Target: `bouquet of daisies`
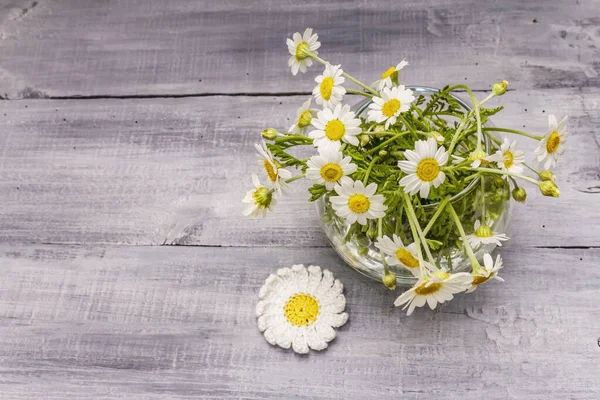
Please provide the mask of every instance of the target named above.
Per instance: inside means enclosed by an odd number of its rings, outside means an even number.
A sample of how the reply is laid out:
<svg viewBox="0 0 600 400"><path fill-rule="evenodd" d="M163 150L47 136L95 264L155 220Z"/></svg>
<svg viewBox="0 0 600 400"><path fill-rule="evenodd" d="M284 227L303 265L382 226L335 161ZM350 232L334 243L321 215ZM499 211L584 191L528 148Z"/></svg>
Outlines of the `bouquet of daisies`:
<svg viewBox="0 0 600 400"><path fill-rule="evenodd" d="M326 218L347 224L346 240L373 242L380 252L384 270L383 283L390 289L396 288L396 275L390 271L389 266L404 268L417 278L416 283L396 300L395 305L408 307L408 314L427 303L432 309L461 292L471 292L490 279L503 280L497 275L503 264L499 255L494 259L487 252L480 263L475 254L479 247L490 243L499 245L509 237L492 230L494 220L498 218L502 205L511 198L522 203L527 197L521 182L533 184L546 196L558 197L559 191L552 170L565 147L567 117L558 122L551 114L547 134L540 136L514 129L487 126L488 118L503 109L483 107L494 97L504 95L509 82L503 81L494 84L490 93L480 101L466 85L447 86L428 97L418 95L401 83L400 72L409 64L404 60L386 70L376 82L366 84L320 57L318 36L309 28L287 40L290 57L288 63L293 74L304 73L316 62L323 64L322 74L316 77L312 97L300 105L293 123L284 134L270 127L262 132L263 142L255 145L265 176L263 185L255 174L251 177L254 185L243 200L247 205L243 214L254 217L267 215L291 182L306 178L313 184L309 189L311 201L325 201ZM540 141L533 158L537 167L527 164L525 154L517 148L517 142L495 136L499 131ZM455 272L446 253L450 248L463 252L470 262L470 272ZM357 115L345 101L350 94L367 98L366 112ZM289 150L301 146L315 149L314 155L304 159ZM468 94L472 105L464 108L451 93L458 91ZM461 202L452 201L456 195L467 191ZM464 226L463 221L476 219L475 226Z"/></svg>

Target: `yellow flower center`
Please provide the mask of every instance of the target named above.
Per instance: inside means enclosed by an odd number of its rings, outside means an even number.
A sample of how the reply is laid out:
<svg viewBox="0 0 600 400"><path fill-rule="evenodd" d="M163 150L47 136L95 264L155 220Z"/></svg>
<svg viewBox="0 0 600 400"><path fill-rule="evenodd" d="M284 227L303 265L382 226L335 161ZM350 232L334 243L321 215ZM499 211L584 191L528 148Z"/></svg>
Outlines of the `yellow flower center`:
<svg viewBox="0 0 600 400"><path fill-rule="evenodd" d="M419 286L415 288L415 293L418 295L423 296L427 296L435 293L442 289L442 283L436 282L432 283L428 286L426 286L427 282L425 282Z"/></svg>
<svg viewBox="0 0 600 400"><path fill-rule="evenodd" d="M296 56L295 56L298 61L303 60L308 57L308 54L310 50L307 42L303 41L304 42L299 43L296 49Z"/></svg>
<svg viewBox="0 0 600 400"><path fill-rule="evenodd" d="M489 280L492 276L492 275L486 277L481 275L476 275L473 277L473 281L472 284L474 285L478 285L483 283Z"/></svg>
<svg viewBox="0 0 600 400"><path fill-rule="evenodd" d="M320 307L318 301L311 295L303 293L297 293L289 298L287 302L284 306L284 315L291 324L295 326L308 326L315 322L320 312Z"/></svg>
<svg viewBox="0 0 600 400"><path fill-rule="evenodd" d="M396 68L395 66L391 66L381 75L382 79L385 79L389 77L395 72L396 72Z"/></svg>
<svg viewBox="0 0 600 400"><path fill-rule="evenodd" d="M322 97L324 100L328 100L331 98L333 86L334 86L334 81L332 77L328 76L323 79L320 85L320 93Z"/></svg>
<svg viewBox="0 0 600 400"><path fill-rule="evenodd" d="M401 248L397 250L396 255L399 261L404 265L409 268L415 268L419 266L419 261L408 251L404 248Z"/></svg>
<svg viewBox="0 0 600 400"><path fill-rule="evenodd" d="M345 126L339 119L335 119L328 122L325 128L325 133L327 138L333 141L338 141L344 136L345 132Z"/></svg>
<svg viewBox="0 0 600 400"><path fill-rule="evenodd" d="M397 99L394 98L384 103L383 107L382 108L382 114L386 116L387 117L393 117L400 108L401 106L401 102Z"/></svg>
<svg viewBox="0 0 600 400"><path fill-rule="evenodd" d="M298 125L300 128L304 128L311 124L312 118L312 114L310 110L306 110L301 113L298 121Z"/></svg>
<svg viewBox="0 0 600 400"><path fill-rule="evenodd" d="M359 214L366 212L370 206L370 202L368 198L362 194L354 194L349 197L348 206L352 212Z"/></svg>
<svg viewBox="0 0 600 400"><path fill-rule="evenodd" d="M478 237L489 237L493 236L493 232L490 227L489 227L485 224L483 224L479 226L475 232L475 235Z"/></svg>
<svg viewBox="0 0 600 400"><path fill-rule="evenodd" d="M337 182L343 175L343 171L341 167L337 164L333 163L329 163L321 167L320 174L323 179L329 182Z"/></svg>
<svg viewBox="0 0 600 400"><path fill-rule="evenodd" d="M416 176L422 181L428 182L432 181L438 177L440 171L440 167L436 159L432 158L427 158L421 160L417 166Z"/></svg>
<svg viewBox="0 0 600 400"><path fill-rule="evenodd" d="M504 164L505 168L509 168L513 166L514 162L514 157L513 153L509 150L503 154L504 158Z"/></svg>
<svg viewBox="0 0 600 400"><path fill-rule="evenodd" d="M263 164L268 177L272 182L276 182L277 178L278 178L278 174L275 170L272 165L268 160L264 160Z"/></svg>
<svg viewBox="0 0 600 400"><path fill-rule="evenodd" d="M264 186L260 186L253 192L252 196L256 205L260 206L262 208L266 208L270 206L272 199L272 193L269 189Z"/></svg>
<svg viewBox="0 0 600 400"><path fill-rule="evenodd" d="M559 132L554 131L547 140L546 143L546 149L548 153L554 153L558 148L560 144L561 139L559 134L557 133Z"/></svg>

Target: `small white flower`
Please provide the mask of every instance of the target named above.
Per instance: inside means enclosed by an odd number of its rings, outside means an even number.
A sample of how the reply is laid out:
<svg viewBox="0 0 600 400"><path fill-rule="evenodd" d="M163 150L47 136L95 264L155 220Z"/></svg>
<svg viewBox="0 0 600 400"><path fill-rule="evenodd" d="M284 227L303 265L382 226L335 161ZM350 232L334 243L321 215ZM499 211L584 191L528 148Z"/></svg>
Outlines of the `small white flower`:
<svg viewBox="0 0 600 400"><path fill-rule="evenodd" d="M368 219L384 218L387 207L383 203L385 199L383 195L379 194L375 195L378 186L374 183L369 184L366 188L361 181L353 181L350 179L345 179L339 184L335 185L334 189L338 196L332 196L330 199L332 206L338 216L346 219L351 223L357 222L362 225L366 224Z"/></svg>
<svg viewBox="0 0 600 400"><path fill-rule="evenodd" d="M352 158L349 156L344 157L341 151L330 149L320 151L320 154L312 157L307 161L308 168L306 171L306 177L316 183L325 185L328 190L332 190L337 182L343 179L350 179L346 176L355 172L357 168L356 164L351 163Z"/></svg>
<svg viewBox="0 0 600 400"><path fill-rule="evenodd" d="M415 151L411 150L407 150L403 153L407 160L398 162L398 165L407 175L400 180L399 184L411 195L419 192L421 198L428 198L432 184L436 188L440 186L445 180L445 175L441 168L448 162L448 154L443 146L438 148L437 143L434 138L429 138L427 141L419 140L415 142Z"/></svg>
<svg viewBox="0 0 600 400"><path fill-rule="evenodd" d="M376 86L378 91L382 90L386 87L390 88L394 85L394 81L398 82L398 72L410 64L404 60L395 66L391 66L381 75L381 79L373 83L372 86Z"/></svg>
<svg viewBox="0 0 600 400"><path fill-rule="evenodd" d="M306 102L304 102L300 108L298 108L294 124L289 128L288 133L293 134L299 134L304 135L307 129L310 125L313 118L314 117L313 112L310 108L312 100L310 97Z"/></svg>
<svg viewBox="0 0 600 400"><path fill-rule="evenodd" d="M409 270L414 276L419 277L420 275L420 264L418 258L418 253L416 244L412 243L407 246L404 245L399 237L395 234L393 234L393 238L386 236L379 238L374 245L389 257L385 258L388 265L401 265Z"/></svg>
<svg viewBox="0 0 600 400"><path fill-rule="evenodd" d="M341 85L345 82L345 78L342 76L343 72L340 65L333 66L327 62L325 69L322 75L317 76L315 79L316 85L312 92L315 97L316 103L323 106L325 108L329 108L333 109L336 105L340 104L343 97L347 90Z"/></svg>
<svg viewBox="0 0 600 400"><path fill-rule="evenodd" d="M269 180L273 188L275 188L280 193L286 185L284 181L292 176L291 172L278 167L271 153L267 147L264 141L260 144L254 144L260 158L259 163L264 169L266 176Z"/></svg>
<svg viewBox="0 0 600 400"><path fill-rule="evenodd" d="M543 164L545 170L555 167L559 157L564 153L565 149L566 137L569 135L566 129L568 118L566 115L558 124L555 115L549 115L549 128L547 133L541 141L539 145L534 152L540 165Z"/></svg>
<svg viewBox="0 0 600 400"><path fill-rule="evenodd" d="M479 166L487 164L497 159L494 155L488 155L484 150L480 149L476 149L470 153L468 159L471 163L471 168L478 168ZM455 155L452 155L453 160L452 163L454 164L458 164L466 160L466 158Z"/></svg>
<svg viewBox="0 0 600 400"><path fill-rule="evenodd" d="M407 315L411 315L415 307L422 307L427 303L432 310L439 304L441 304L452 299L454 294L465 291L473 281L471 274L463 273L450 274L444 270L440 270L436 272L424 274L413 287L398 297L394 303L397 306L405 305L403 309L408 308Z"/></svg>
<svg viewBox="0 0 600 400"><path fill-rule="evenodd" d="M503 267L503 263L500 255L497 256L495 264L490 254L486 253L484 256L484 267L480 268L476 272L472 274L473 279L470 286L466 292L469 293L473 292L479 285L493 278L502 282L505 280L498 276L498 271Z"/></svg>
<svg viewBox="0 0 600 400"><path fill-rule="evenodd" d="M380 123L385 121L385 129L396 123L398 116L403 112L410 110L410 104L416 99L410 89L406 89L404 85L399 85L401 86L390 88L385 88L380 93L380 97L372 97L373 103L370 104L367 119L370 122L375 122Z"/></svg>
<svg viewBox="0 0 600 400"><path fill-rule="evenodd" d="M343 141L357 147L359 143L357 136L363 131L360 127L361 121L355 117L355 113L350 110L350 106L338 104L333 110L325 108L317 113L317 118L312 120L312 125L317 129L309 132L308 136L314 139L314 146L324 150L331 148L335 150L339 150Z"/></svg>
<svg viewBox="0 0 600 400"><path fill-rule="evenodd" d="M307 70L307 68L311 66L313 62L311 58L309 58L308 53L318 54L317 49L320 48L321 44L318 40L318 34L312 34L312 29L307 27L302 36L299 32L293 33L293 39L287 39L287 44L289 52L291 56L288 61L288 63L294 76L300 71L304 74Z"/></svg>
<svg viewBox="0 0 600 400"><path fill-rule="evenodd" d="M327 348L329 342L335 338L336 334L334 329L345 324L348 318L348 314L344 312L346 300L343 294L343 285L339 280L335 279L332 273L317 266L310 266L306 268L302 265L295 265L290 268L282 268L267 278L259 293L260 300L256 306L256 314L258 318L258 327L268 342L286 349L292 348L296 353L308 353L310 349L319 351Z"/></svg>
<svg viewBox="0 0 600 400"><path fill-rule="evenodd" d="M523 163L525 159L524 153L520 150L516 150L517 142L515 141L511 144L508 138L504 138L501 148L496 152L497 153L488 159L491 161L495 161L501 170L519 174L523 172Z"/></svg>
<svg viewBox="0 0 600 400"><path fill-rule="evenodd" d="M276 205L276 200L273 196L273 190L261 185L257 176L253 173L252 179L255 189L248 191L243 200L243 202L248 204L243 211L243 215L255 218L259 216L266 217L267 210L272 211L272 207Z"/></svg>
<svg viewBox="0 0 600 400"><path fill-rule="evenodd" d="M501 241L505 241L510 239L506 234L498 233L492 231L488 224L481 224L479 219L474 222L474 233L467 236L467 240L471 246L476 247L480 245L494 244L498 246L502 246Z"/></svg>

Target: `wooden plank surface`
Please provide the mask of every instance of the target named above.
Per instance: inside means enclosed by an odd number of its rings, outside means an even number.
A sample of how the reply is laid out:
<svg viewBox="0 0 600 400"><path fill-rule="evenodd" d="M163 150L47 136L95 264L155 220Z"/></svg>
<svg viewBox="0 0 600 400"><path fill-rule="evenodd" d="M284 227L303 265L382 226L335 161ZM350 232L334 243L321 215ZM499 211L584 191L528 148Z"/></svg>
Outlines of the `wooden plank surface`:
<svg viewBox="0 0 600 400"><path fill-rule="evenodd" d="M252 144L259 139L259 132L270 124L280 129L288 126L296 108L305 99L301 96L260 98L219 96L207 98L159 99L50 100L0 102L0 165L4 172L0 177L0 201L4 210L0 215L0 235L1 239L53 243L171 244L245 246L272 244L291 246L327 246L312 204L307 202L304 184L279 204L276 213L263 222L241 217L242 198L251 185L250 170L259 172ZM600 194L600 134L597 129L600 119L600 89L595 88L576 93L566 89L526 92L514 91L497 100L507 108L494 122L503 126L528 129L537 134L545 134L548 112L571 116L570 129L574 136L557 172L561 195L559 199L542 198L535 187L530 187L528 204L516 206L511 232L524 246L600 246L600 215L597 211ZM533 149L533 140L521 140L523 147ZM567 224L578 228L565 230Z"/></svg>
<svg viewBox="0 0 600 400"><path fill-rule="evenodd" d="M346 268L331 249L318 249L267 247L250 249L238 248L59 246L30 245L0 246L3 279L0 290L0 380L3 399L193 398L294 399L386 398L537 399L598 399L598 338L600 314L596 296L600 290L600 250L524 249L510 245L501 251L506 261L505 284L490 283L470 295L462 295L435 313L420 311L408 318L391 305L396 294ZM269 346L257 329L253 311L259 286L274 268L302 261L329 267L345 284L350 319L325 353L301 356Z"/></svg>
<svg viewBox="0 0 600 400"><path fill-rule="evenodd" d="M322 35L322 53L355 75L372 82L389 66L406 57L413 65L402 74L407 83L435 86L445 85L449 78L472 85L476 89L485 89L498 79L509 79L513 88L596 87L600 86L600 41L597 0L541 1L506 0L502 2L467 0L350 1L346 0L286 2L276 0L218 1L203 0L147 1L12 0L5 4L0 19L0 95L10 99L62 96L100 96L172 95L219 93L310 92L314 75L293 79L287 68L286 37L310 25Z"/></svg>

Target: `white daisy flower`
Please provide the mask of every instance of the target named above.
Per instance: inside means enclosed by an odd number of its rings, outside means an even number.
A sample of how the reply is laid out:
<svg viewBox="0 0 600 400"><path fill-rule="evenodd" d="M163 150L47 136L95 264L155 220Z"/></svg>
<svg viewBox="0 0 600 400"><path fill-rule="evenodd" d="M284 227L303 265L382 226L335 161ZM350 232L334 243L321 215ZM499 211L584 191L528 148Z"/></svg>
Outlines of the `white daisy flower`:
<svg viewBox="0 0 600 400"><path fill-rule="evenodd" d="M508 138L504 138L501 148L496 152L497 153L488 159L491 161L495 161L501 170L519 174L523 172L523 163L525 159L524 153L520 150L516 150L517 142L515 141L511 144Z"/></svg>
<svg viewBox="0 0 600 400"><path fill-rule="evenodd" d="M325 185L328 190L332 190L337 183L344 178L350 180L347 176L353 173L357 170L357 165L352 163L352 158L349 156L344 157L340 151L329 148L325 150L320 151L320 154L312 157L307 161L308 168L306 171L306 177L315 183Z"/></svg>
<svg viewBox="0 0 600 400"><path fill-rule="evenodd" d="M497 255L496 261L494 262L490 254L486 253L484 256L484 267L481 268L476 272L472 274L473 279L471 284L466 292L469 293L473 292L479 285L493 278L502 282L505 280L498 276L498 271L503 267L503 263L500 255Z"/></svg>
<svg viewBox="0 0 600 400"><path fill-rule="evenodd" d="M395 66L391 66L381 75L381 79L373 83L372 86L377 87L377 90L380 91L386 87L390 88L393 86L394 82L398 82L398 72L410 64L407 61L403 60Z"/></svg>
<svg viewBox="0 0 600 400"><path fill-rule="evenodd" d="M421 198L428 198L432 184L436 188L440 186L445 180L445 175L441 168L448 162L448 154L443 146L438 148L437 143L434 138L429 138L427 141L419 140L415 142L415 151L411 150L407 150L403 153L407 160L398 162L399 169L408 174L400 180L399 184L411 195L420 192Z"/></svg>
<svg viewBox="0 0 600 400"><path fill-rule="evenodd" d="M310 125L313 118L314 117L313 112L310 108L312 100L310 97L306 102L304 102L300 108L298 108L294 124L289 128L288 133L293 134L299 134L304 135L307 129Z"/></svg>
<svg viewBox="0 0 600 400"><path fill-rule="evenodd" d="M432 310L436 307L438 303L441 304L452 299L454 294L465 291L473 281L471 274L463 273L450 274L443 269L433 273L428 273L421 277L415 285L396 299L395 306L405 305L403 309L408 308L407 315L411 315L415 307L422 307L427 303Z"/></svg>
<svg viewBox="0 0 600 400"><path fill-rule="evenodd" d="M316 103L323 106L325 108L329 108L333 109L336 105L340 104L343 97L347 90L341 85L345 82L345 78L342 76L343 72L340 65L333 66L327 62L325 69L322 75L316 76L315 81L317 84L312 92L315 97Z"/></svg>
<svg viewBox="0 0 600 400"><path fill-rule="evenodd" d="M334 329L345 324L348 318L348 314L344 312L346 300L343 294L343 285L339 280L335 279L332 273L317 266L310 266L306 268L302 265L295 265L290 268L282 268L267 278L259 293L260 300L256 307L256 314L258 318L258 327L268 342L286 349L292 348L296 353L308 353L310 349L319 351L327 348L329 342L335 338L336 334Z"/></svg>
<svg viewBox="0 0 600 400"><path fill-rule="evenodd" d="M321 44L318 40L318 34L312 34L312 28L307 28L301 36L299 32L293 33L293 39L287 39L287 44L289 52L291 56L288 61L288 63L294 76L300 71L304 74L307 70L307 68L311 66L313 62L308 53L318 54L317 49L320 48Z"/></svg>
<svg viewBox="0 0 600 400"><path fill-rule="evenodd" d="M334 190L339 195L330 197L330 201L334 210L338 216L346 219L351 223L357 222L362 225L366 224L368 219L384 218L387 207L383 203L385 199L381 194L375 195L378 186L374 183L369 184L366 188L361 181L353 181L350 179L345 179L339 184L335 185Z"/></svg>
<svg viewBox="0 0 600 400"><path fill-rule="evenodd" d="M418 252L416 244L412 243L405 247L401 239L394 233L392 238L385 236L377 239L375 246L385 254L387 255L386 260L387 264L392 266L397 265L401 265L409 270L414 276L419 277L420 275L420 264L418 258Z"/></svg>
<svg viewBox="0 0 600 400"><path fill-rule="evenodd" d="M390 88L384 88L380 93L380 97L372 97L373 102L369 106L367 121L380 123L385 121L385 129L388 129L389 126L395 124L400 113L408 111L410 108L410 104L416 99L410 89L406 89L404 85L399 85L401 86Z"/></svg>
<svg viewBox="0 0 600 400"><path fill-rule="evenodd" d="M534 152L539 163L544 165L544 169L549 169L555 166L560 156L564 153L565 149L566 137L569 135L566 129L568 118L566 115L558 124L555 115L549 115L549 128L547 133L541 141L539 145Z"/></svg>
<svg viewBox="0 0 600 400"><path fill-rule="evenodd" d="M357 137L363 130L360 128L361 120L355 117L355 113L350 110L350 106L338 104L333 110L325 108L317 113L317 118L312 120L312 125L317 129L309 132L308 136L314 139L314 146L324 150L330 148L335 150L339 150L343 141L357 147L360 143Z"/></svg>
<svg viewBox="0 0 600 400"><path fill-rule="evenodd" d="M272 207L276 205L276 200L273 196L273 190L261 185L257 176L253 173L252 179L255 189L248 191L246 195L242 201L248 204L244 210L242 215L254 218L259 216L266 217L267 210L272 211Z"/></svg>
<svg viewBox="0 0 600 400"><path fill-rule="evenodd" d="M467 240L472 247L476 247L480 245L494 244L498 246L502 246L501 241L509 240L509 237L505 234L498 233L492 231L488 224L481 224L480 220L476 220L474 224L474 233L467 236Z"/></svg>
<svg viewBox="0 0 600 400"><path fill-rule="evenodd" d="M271 183L272 187L276 189L280 193L286 185L285 180L292 177L292 173L284 169L278 167L270 151L266 146L265 141L260 144L254 144L255 147L261 160L258 161L260 165L264 168L266 176Z"/></svg>

